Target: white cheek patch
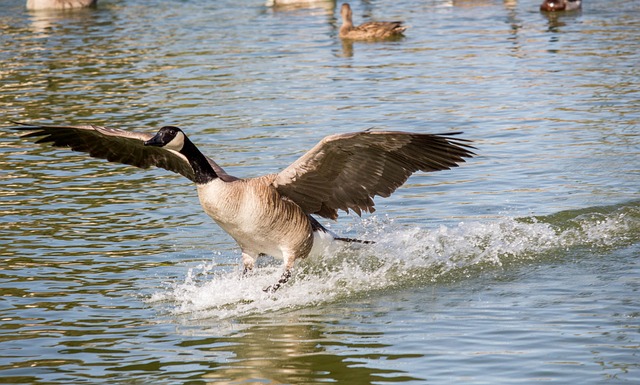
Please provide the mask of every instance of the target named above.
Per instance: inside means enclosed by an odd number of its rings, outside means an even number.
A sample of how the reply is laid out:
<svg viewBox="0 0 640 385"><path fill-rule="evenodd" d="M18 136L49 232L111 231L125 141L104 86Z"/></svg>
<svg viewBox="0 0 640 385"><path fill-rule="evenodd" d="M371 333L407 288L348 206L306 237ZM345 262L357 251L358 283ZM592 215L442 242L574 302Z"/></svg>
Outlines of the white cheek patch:
<svg viewBox="0 0 640 385"><path fill-rule="evenodd" d="M176 136L169 142L164 146L167 149L173 150L178 152L183 148L184 144L185 135L181 132L178 132Z"/></svg>

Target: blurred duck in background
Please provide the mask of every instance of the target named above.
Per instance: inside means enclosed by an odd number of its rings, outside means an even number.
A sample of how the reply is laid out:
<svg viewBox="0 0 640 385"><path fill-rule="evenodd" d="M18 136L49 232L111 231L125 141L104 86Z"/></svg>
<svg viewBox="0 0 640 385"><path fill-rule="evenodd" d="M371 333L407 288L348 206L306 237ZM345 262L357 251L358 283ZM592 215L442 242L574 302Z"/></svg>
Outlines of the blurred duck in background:
<svg viewBox="0 0 640 385"><path fill-rule="evenodd" d="M343 23L339 31L339 36L344 39L357 40L370 40L385 39L402 36L407 27L403 26L403 22L399 21L385 22L368 22L357 26L353 26L351 6L347 3L343 3L341 9L341 14Z"/></svg>
<svg viewBox="0 0 640 385"><path fill-rule="evenodd" d="M94 6L97 4L97 0L27 0L26 7L29 10L46 10L44 9L53 10L61 10L79 8Z"/></svg>
<svg viewBox="0 0 640 385"><path fill-rule="evenodd" d="M334 3L334 0L267 0L265 3L266 6L297 5L311 5L327 3Z"/></svg>
<svg viewBox="0 0 640 385"><path fill-rule="evenodd" d="M549 12L562 11L570 11L577 10L581 8L581 0L544 0L540 7L541 11Z"/></svg>

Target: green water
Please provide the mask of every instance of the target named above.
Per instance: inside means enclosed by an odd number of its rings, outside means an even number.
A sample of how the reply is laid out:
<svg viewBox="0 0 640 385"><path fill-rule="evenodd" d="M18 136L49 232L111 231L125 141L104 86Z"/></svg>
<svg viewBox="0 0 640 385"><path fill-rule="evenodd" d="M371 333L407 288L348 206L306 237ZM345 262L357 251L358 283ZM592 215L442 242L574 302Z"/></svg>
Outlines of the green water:
<svg viewBox="0 0 640 385"><path fill-rule="evenodd" d="M355 21L404 19L410 27L405 38L394 42L342 44L337 37L340 3L324 2L317 6L269 8L260 1L101 0L98 8L71 12L26 12L23 1L9 0L0 9L0 379L0 383L59 384L315 384L319 383L366 384L400 383L429 384L637 383L640 376L640 93L638 89L640 54L640 1L587 2L581 12L552 16L540 14L537 1L396 1L352 2ZM373 127L433 133L462 130L479 154L458 169L432 174L416 174L389 199L376 199L376 213L362 217L341 214L339 222L322 222L339 234L377 240L376 245L334 250L322 257L298 262L290 284L271 296L260 290L280 276L280 262L265 257L251 276L242 276L238 246L200 210L194 187L185 179L162 170L139 170L32 143L9 130L9 119L60 124L97 124L150 132L167 123L181 126L201 149L236 176L245 177L280 171L326 135Z"/></svg>

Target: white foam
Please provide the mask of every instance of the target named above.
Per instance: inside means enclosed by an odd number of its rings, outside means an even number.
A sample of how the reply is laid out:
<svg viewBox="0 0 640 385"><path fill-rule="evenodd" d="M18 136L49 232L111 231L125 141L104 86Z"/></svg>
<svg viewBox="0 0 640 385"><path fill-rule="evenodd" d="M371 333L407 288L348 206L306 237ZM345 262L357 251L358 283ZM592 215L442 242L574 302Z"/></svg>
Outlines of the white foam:
<svg viewBox="0 0 640 385"><path fill-rule="evenodd" d="M376 218L363 222L363 229L369 232L361 238L378 240L374 245L345 245L319 256L298 261L291 281L275 293L265 293L262 289L276 282L282 273L281 266L276 263L256 268L250 275L243 276L239 266L234 269L220 269L218 260L209 261L189 270L183 280L170 283L169 287L156 293L149 299L149 303L160 302L171 304L171 313L196 318L232 318L274 311L284 311L338 300L378 290L386 290L409 285L423 285L443 279L462 279L473 273L473 269L491 267L499 269L504 263L547 258L551 255L561 255L569 248L577 246L612 246L632 227L638 227L637 218L625 218L624 214L612 213L607 215L569 218L558 224L546 223L532 219L520 220L509 218L488 222L462 222L452 226L442 226L432 229L402 227Z"/></svg>

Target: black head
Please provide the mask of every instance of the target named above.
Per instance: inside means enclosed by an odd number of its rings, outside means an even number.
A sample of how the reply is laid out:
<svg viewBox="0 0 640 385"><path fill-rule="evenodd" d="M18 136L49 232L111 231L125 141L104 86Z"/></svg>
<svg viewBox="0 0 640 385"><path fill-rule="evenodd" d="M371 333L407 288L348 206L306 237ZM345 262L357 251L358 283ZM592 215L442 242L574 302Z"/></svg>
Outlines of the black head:
<svg viewBox="0 0 640 385"><path fill-rule="evenodd" d="M163 126L156 134L156 135L147 141L143 142L145 146L153 146L162 147L173 150L179 151L183 148L185 141L186 136L185 135L180 128L173 126Z"/></svg>

